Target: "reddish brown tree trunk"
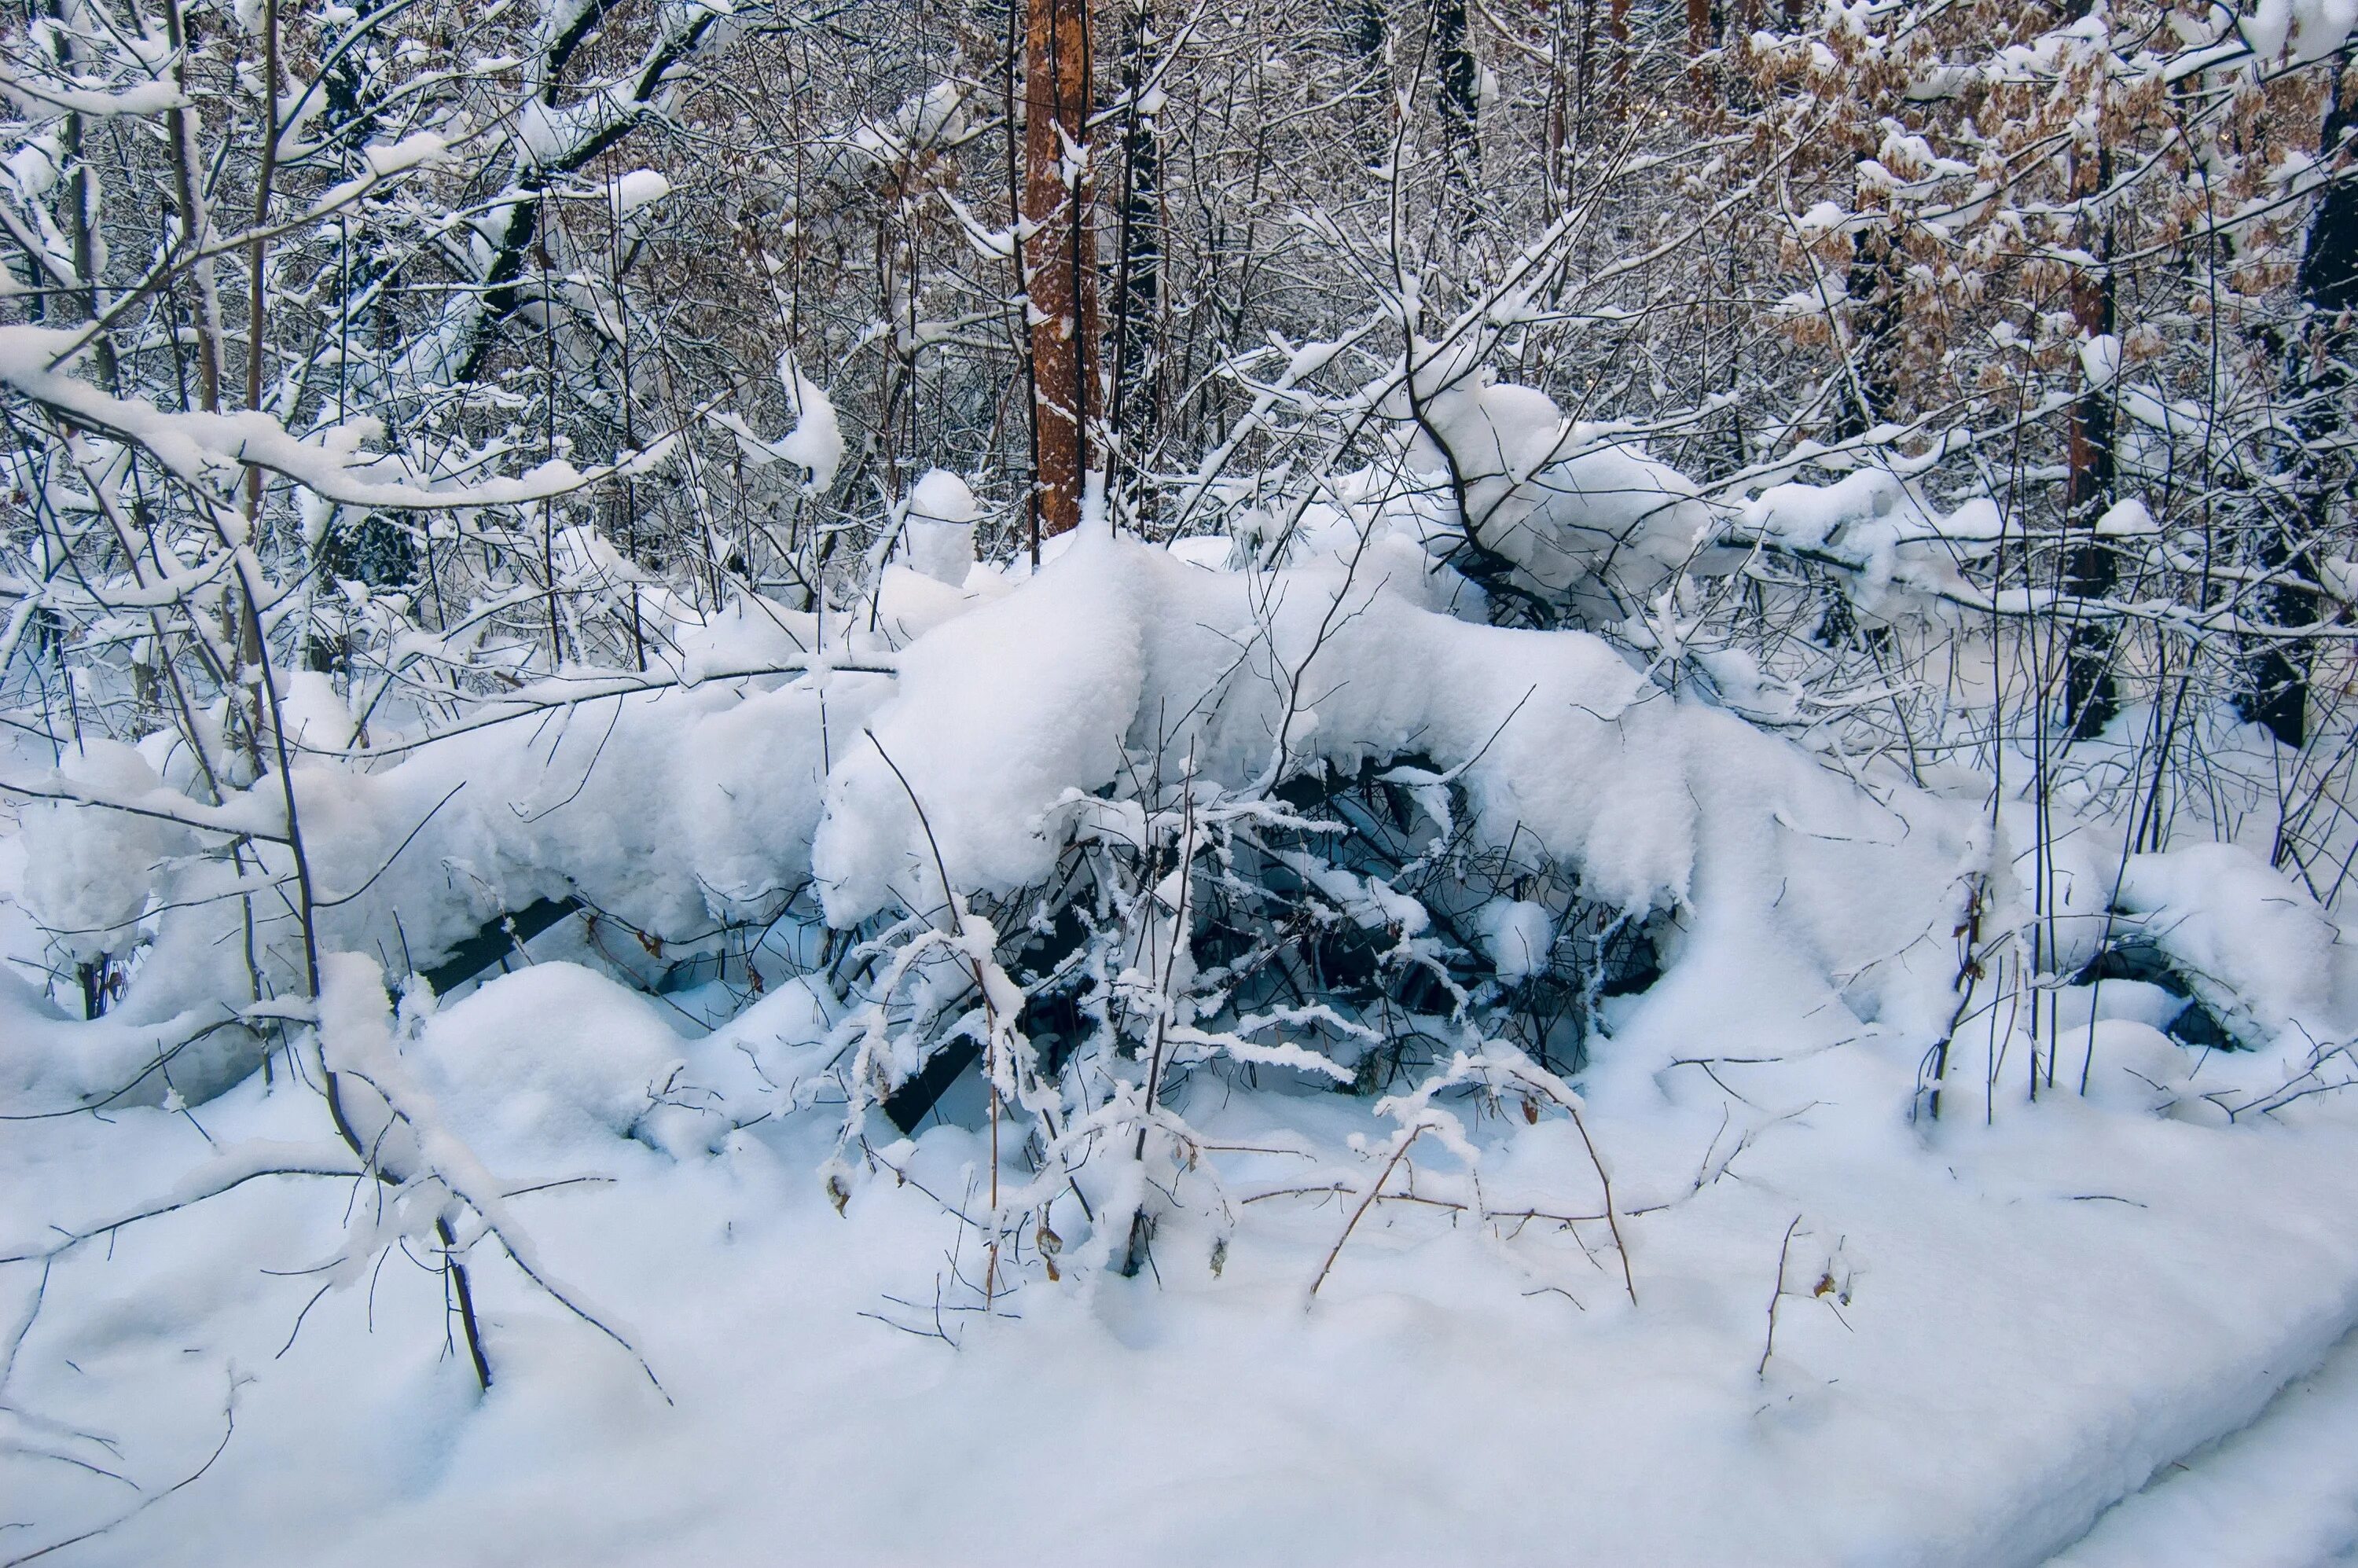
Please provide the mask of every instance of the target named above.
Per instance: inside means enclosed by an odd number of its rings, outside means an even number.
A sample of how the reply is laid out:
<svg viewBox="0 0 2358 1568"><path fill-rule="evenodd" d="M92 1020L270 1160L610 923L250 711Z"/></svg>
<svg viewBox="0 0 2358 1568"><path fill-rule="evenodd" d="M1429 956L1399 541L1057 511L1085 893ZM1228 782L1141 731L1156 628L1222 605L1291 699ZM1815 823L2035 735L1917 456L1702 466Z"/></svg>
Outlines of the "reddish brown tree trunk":
<svg viewBox="0 0 2358 1568"><path fill-rule="evenodd" d="M1042 535L1063 534L1077 525L1088 459L1088 427L1098 372L1096 260L1086 223L1089 185L1085 166L1092 96L1088 0L1028 0L1025 78L1026 129L1022 212L1029 233L1023 246L1037 420L1037 509Z"/></svg>

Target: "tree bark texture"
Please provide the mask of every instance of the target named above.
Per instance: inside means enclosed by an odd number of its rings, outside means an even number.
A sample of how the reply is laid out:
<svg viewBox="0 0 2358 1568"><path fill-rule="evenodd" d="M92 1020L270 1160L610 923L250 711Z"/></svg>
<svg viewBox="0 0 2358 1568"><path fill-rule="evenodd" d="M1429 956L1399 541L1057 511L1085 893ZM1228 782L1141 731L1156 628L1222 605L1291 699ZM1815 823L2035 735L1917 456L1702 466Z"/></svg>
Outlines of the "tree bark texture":
<svg viewBox="0 0 2358 1568"><path fill-rule="evenodd" d="M1089 113L1091 104L1091 38L1087 0L1027 0L1024 94L1026 117L1022 253L1037 421L1037 489L1040 532L1052 536L1077 526L1088 463L1088 428L1097 363L1098 306L1095 254L1087 231Z"/></svg>

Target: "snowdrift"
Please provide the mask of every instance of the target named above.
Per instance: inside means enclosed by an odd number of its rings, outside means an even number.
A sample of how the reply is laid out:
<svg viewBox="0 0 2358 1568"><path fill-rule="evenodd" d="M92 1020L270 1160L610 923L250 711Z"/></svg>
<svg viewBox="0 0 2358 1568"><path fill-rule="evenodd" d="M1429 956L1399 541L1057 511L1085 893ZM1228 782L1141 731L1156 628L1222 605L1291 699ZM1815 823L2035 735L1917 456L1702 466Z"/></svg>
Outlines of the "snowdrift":
<svg viewBox="0 0 2358 1568"><path fill-rule="evenodd" d="M269 1552L394 1562L422 1528L492 1556L521 1530L569 1562L759 1552L742 1500L784 1483L810 1551L893 1561L953 1530L985 1562L1035 1552L1032 1530L994 1504L1046 1461L1001 1431L1055 1432L1082 1541L1115 1531L1131 1561L1293 1560L1305 1534L1368 1560L2031 1563L2175 1456L2246 1419L2358 1320L2358 1246L2331 1223L2358 1147L2335 1095L2358 982L2337 924L2252 854L2217 844L2127 859L2097 823L2050 838L2054 911L2035 962L1973 937L2025 924L2028 824L1963 775L1945 792L1828 760L1660 683L1597 637L1475 624L1416 521L1306 540L1293 566L1220 568L1132 541L1085 536L1030 579L888 570L879 601L849 627L760 603L681 633L688 660L644 681L568 672L457 734L358 726L324 684L290 683L288 708L330 740L295 767L292 826L266 778L218 807L190 798L187 760L161 742L70 757L10 845L21 905L146 948L115 1010L82 1023L12 981L5 1012L10 1184L59 1228L0 1238L46 1281L11 1375L95 1431L141 1399L171 1401L156 1469L209 1441L200 1368L254 1368L202 1507L130 1519L89 1551L165 1561L234 1518L270 1518ZM1360 999L1283 1006L1186 934L1209 900L1282 889L1303 928L1373 952ZM1582 918L1650 943L1660 978L1585 996L1583 1033L1506 1040L1513 998L1593 961ZM450 1000L411 979L505 914L555 898L590 912ZM252 989L299 989L297 927L238 896L287 868L291 825L309 847L325 981L317 1018ZM492 1383L471 1394L441 1272L370 1273L403 1242L467 1257ZM750 1008L657 981L749 922L772 979ZM962 1039L984 1058L915 1139L893 1137L876 1108ZM1398 797L1404 860L1345 853L1343 782ZM378 1181L341 1152L302 1079L326 1070ZM176 1303L150 1325L54 1305L92 1291ZM76 1437L10 1456L14 1467L98 1463ZM60 1509L104 1519L107 1481L76 1473ZM2236 1050L2190 1045L2178 1020L2199 1008ZM903 1465L845 1477L842 1453L902 1453ZM40 1172L102 1171L69 1194ZM1511 888L1463 869L1514 862Z"/></svg>

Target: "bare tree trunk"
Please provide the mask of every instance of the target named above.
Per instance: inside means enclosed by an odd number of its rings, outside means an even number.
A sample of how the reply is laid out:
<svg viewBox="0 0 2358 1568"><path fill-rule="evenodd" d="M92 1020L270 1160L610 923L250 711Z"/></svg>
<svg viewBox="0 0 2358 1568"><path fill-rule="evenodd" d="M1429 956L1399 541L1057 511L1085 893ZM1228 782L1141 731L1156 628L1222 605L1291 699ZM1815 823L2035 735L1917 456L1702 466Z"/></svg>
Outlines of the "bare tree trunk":
<svg viewBox="0 0 2358 1568"><path fill-rule="evenodd" d="M1125 113L1116 311L1118 321L1109 406L1112 425L1133 464L1152 444L1161 411L1154 349L1161 295L1161 152L1158 132L1149 107L1141 101L1153 77L1149 5L1140 0L1131 8L1125 32L1121 70Z"/></svg>
<svg viewBox="0 0 2358 1568"><path fill-rule="evenodd" d="M2067 594L2084 600L2099 600L2111 595L2117 582L2117 561L2096 532L2098 523L2115 500L2116 465L2115 429L2117 388L2108 384L2086 386L2073 404L2067 423L2067 530L2082 530L2066 556L2062 587ZM2118 715L2120 703L2114 668L2116 635L2113 628L2082 617L2072 627L2066 656L2065 700L2070 736L2076 741L2095 738ZM2116 325L2116 289L2110 264L2110 225L2095 247L2099 267L2077 279L2072 296L2075 323L2084 336L2113 335ZM2100 188L2111 178L2112 160L2107 151L2099 155L2096 178Z"/></svg>
<svg viewBox="0 0 2358 1568"><path fill-rule="evenodd" d="M1438 78L1438 105L1444 137L1444 175L1455 222L1462 234L1471 228L1478 213L1480 170L1478 127L1480 67L1468 41L1468 12L1466 0L1434 0L1432 17L1433 52Z"/></svg>
<svg viewBox="0 0 2358 1568"><path fill-rule="evenodd" d="M1897 214L1887 211L1885 225L1862 230L1853 236L1851 259L1844 287L1851 305L1848 344L1836 344L1844 357L1844 381L1828 433L1836 443L1862 437L1891 417L1898 400L1897 359L1902 321L1905 258ZM1848 596L1836 591L1828 600L1815 636L1830 649L1860 642L1862 633ZM1887 629L1877 627L1868 634L1877 641L1887 636Z"/></svg>
<svg viewBox="0 0 2358 1568"><path fill-rule="evenodd" d="M262 236L267 225L277 157L279 70L279 23L277 0L264 0L265 57L260 170L256 184L253 222L255 235L249 245L249 301L247 328L245 405L249 410L261 410L264 386L264 359L267 320L267 241ZM259 521L264 486L262 469L249 465L246 474L246 517L250 525Z"/></svg>
<svg viewBox="0 0 2358 1568"><path fill-rule="evenodd" d="M68 113L63 118L64 168L71 172L74 190L70 231L75 271L83 312L92 323L103 319L97 233L94 226L100 208L100 186L97 172L91 165L84 148L85 121L80 113ZM102 386L120 395L120 374L111 332L100 330L95 342L95 364ZM59 24L52 38L53 55L61 70L74 66L71 31L64 26L64 11L59 0L51 0L50 16ZM43 308L37 295L37 310Z"/></svg>
<svg viewBox="0 0 2358 1568"><path fill-rule="evenodd" d="M1025 94L1024 266L1035 402L1038 514L1043 535L1058 535L1077 526L1088 465L1088 427L1098 319L1096 265L1087 225L1088 117L1091 103L1091 43L1087 0L1027 0Z"/></svg>
<svg viewBox="0 0 2358 1568"><path fill-rule="evenodd" d="M2315 565L2308 546L2326 524L2335 492L2331 459L2317 454L2313 445L2334 428L2348 375L2346 358L2353 345L2353 313L2358 313L2358 187L2343 178L2328 189L2307 235L2298 280L2308 318L2296 342L2291 377L2299 391L2296 426L2309 448L2299 464L2299 513L2291 521L2273 523L2262 532L2261 564L2294 580L2277 582L2267 590L2266 616L2281 626L2307 625L2318 616L2318 595L2299 580L2315 581ZM2280 639L2268 639L2246 656L2251 689L2241 704L2245 719L2264 725L2283 745L2298 748L2307 740L2308 675L2301 649ZM2321 151L2329 166L2338 162L2338 148L2354 123L2337 75L2321 137Z"/></svg>
<svg viewBox="0 0 2358 1568"><path fill-rule="evenodd" d="M1850 322L1854 338L1853 382L1833 429L1836 440L1861 436L1890 417L1898 399L1894 359L1900 319L1904 262L1895 225L1861 231L1855 238L1846 290L1855 308Z"/></svg>
<svg viewBox="0 0 2358 1568"><path fill-rule="evenodd" d="M193 254L201 253L213 238L200 177L200 155L196 144L196 114L190 106L172 110L168 125L182 245ZM193 267L197 301L200 390L204 412L218 411L221 388L222 332L212 261L204 258ZM164 9L168 38L173 53L172 84L184 99L190 99L187 70L188 46L179 0L168 0Z"/></svg>
<svg viewBox="0 0 2358 1568"><path fill-rule="evenodd" d="M1338 27L1348 68L1353 73L1354 130L1368 163L1379 163L1391 146L1392 96L1388 56L1389 30L1380 0L1343 0L1338 15Z"/></svg>

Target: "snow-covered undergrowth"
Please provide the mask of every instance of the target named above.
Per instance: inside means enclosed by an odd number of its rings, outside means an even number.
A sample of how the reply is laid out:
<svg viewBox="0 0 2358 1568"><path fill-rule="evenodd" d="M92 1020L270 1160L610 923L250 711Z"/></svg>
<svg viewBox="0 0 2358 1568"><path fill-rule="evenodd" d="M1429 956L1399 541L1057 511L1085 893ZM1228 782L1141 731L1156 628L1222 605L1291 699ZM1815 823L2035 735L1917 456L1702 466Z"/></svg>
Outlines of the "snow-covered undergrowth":
<svg viewBox="0 0 2358 1568"><path fill-rule="evenodd" d="M630 1562L797 1554L908 1562L956 1545L979 1560L1333 1560L2034 1562L2164 1463L2245 1418L2358 1320L2358 1242L2331 1220L2358 1182L2343 1084L2358 976L2336 922L2258 856L2226 843L2125 856L2119 825L2014 801L1970 769L1828 757L1736 712L1779 691L1757 662L1706 658L1716 702L1675 691L1679 561L1706 570L1713 515L1670 474L1500 395L1448 411L1464 508L1369 481L1291 519L1164 550L1090 528L1034 574L973 565L954 481L930 479L910 552L850 615L745 598L717 620L671 604L667 671L560 670L449 720L297 674L275 691L292 770L215 792L173 731L16 763L5 1029L9 1552L77 1536L82 1561L396 1561L428 1535L459 1561ZM1975 518L1939 519L1887 481L1766 488L1737 528L1881 560L1886 586L1955 592L1898 532L1971 545ZM1495 596L1653 593L1664 636L1653 664L1585 633L1486 624ZM72 1020L28 973L81 970L120 992L101 1018ZM573 912L527 946L529 911Z"/></svg>
<svg viewBox="0 0 2358 1568"><path fill-rule="evenodd" d="M2352 1198L2358 981L2337 908L2358 874L2358 451L2356 0L2218 5L1650 7L1530 31L1455 1L1133 9L1074 55L1072 0L989 5L54 0L0 25L0 1564L253 1561L2028 1563L2358 1552L2358 1473L2333 1460L2358 1317Z"/></svg>

